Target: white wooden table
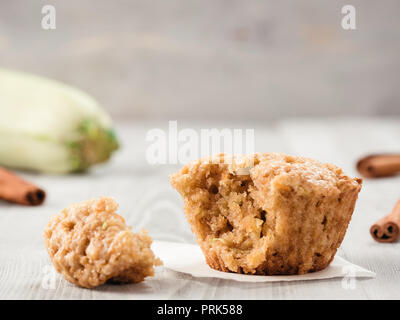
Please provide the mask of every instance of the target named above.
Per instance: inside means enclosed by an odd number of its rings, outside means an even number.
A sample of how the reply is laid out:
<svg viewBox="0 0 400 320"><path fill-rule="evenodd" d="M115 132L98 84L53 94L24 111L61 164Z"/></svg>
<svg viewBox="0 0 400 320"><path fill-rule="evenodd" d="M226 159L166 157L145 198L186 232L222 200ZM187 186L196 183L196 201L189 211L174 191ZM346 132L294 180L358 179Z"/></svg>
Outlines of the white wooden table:
<svg viewBox="0 0 400 320"><path fill-rule="evenodd" d="M369 228L372 223L391 210L395 202L400 196L400 177L376 180L365 180L348 232L338 254L352 262L377 273L376 279L357 279L353 289L346 289L341 279L284 283L239 283L226 280L198 279L161 268L157 269L156 276L140 284L124 285L107 285L91 290L79 288L67 282L57 275L54 283L50 282L53 272L42 239L43 229L50 216L57 213L69 203L103 195L114 196L120 204L120 213L136 231L146 227L154 239L185 242L195 242L183 213L181 200L176 191L169 186L168 174L178 169L178 165L149 166L144 155L148 143L144 140L147 130L156 127L166 127L168 123L118 123L118 130L123 146L110 163L97 168L89 173L65 176L48 176L22 173L24 176L36 182L48 191L47 203L40 207L23 207L0 202L0 299L221 299L400 299L400 243L390 244L380 244L373 241L369 234ZM400 119L344 119L315 120L290 120L264 124L200 123L178 122L179 128L208 128L212 127L255 128L256 151L276 151L313 157L323 162L327 161L340 165L349 175L356 175L354 164L358 157L370 152L389 151L400 151Z"/></svg>

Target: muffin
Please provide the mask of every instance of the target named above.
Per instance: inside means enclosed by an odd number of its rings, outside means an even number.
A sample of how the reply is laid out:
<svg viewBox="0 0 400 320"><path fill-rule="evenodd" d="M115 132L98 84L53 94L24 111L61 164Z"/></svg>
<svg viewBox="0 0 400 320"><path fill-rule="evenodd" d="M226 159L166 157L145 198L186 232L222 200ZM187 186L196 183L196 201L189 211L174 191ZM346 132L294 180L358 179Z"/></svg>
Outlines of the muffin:
<svg viewBox="0 0 400 320"><path fill-rule="evenodd" d="M145 277L154 275L154 266L160 265L161 261L155 257L150 247L152 241L145 231L140 234L133 233L120 215L116 214L118 204L111 198L104 197L97 200L90 200L71 205L62 211L61 215L54 215L50 220L44 232L45 245L52 262L57 271L68 281L82 287L91 288L101 285L107 282L122 283L135 283L143 281Z"/></svg>
<svg viewBox="0 0 400 320"><path fill-rule="evenodd" d="M347 177L340 168L330 164L323 164L311 159L274 153L256 154L244 156L227 156L223 154L213 157L201 159L188 164L171 176L171 184L183 197L185 213L209 266L219 271L263 275L303 274L324 269L332 260L346 233L361 186L362 179Z"/></svg>

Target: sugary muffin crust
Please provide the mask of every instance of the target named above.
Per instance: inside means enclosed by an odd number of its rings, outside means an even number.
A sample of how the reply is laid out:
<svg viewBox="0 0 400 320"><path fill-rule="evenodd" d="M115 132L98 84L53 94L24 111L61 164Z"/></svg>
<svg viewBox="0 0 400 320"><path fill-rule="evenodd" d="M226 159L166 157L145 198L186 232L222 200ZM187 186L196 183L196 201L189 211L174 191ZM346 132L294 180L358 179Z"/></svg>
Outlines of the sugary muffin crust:
<svg viewBox="0 0 400 320"><path fill-rule="evenodd" d="M112 282L123 283L142 282L145 277L154 275L153 267L161 264L160 260L156 258L150 248L152 241L144 230L141 235L133 233L120 215L116 214L118 204L111 198L104 197L97 200L91 200L71 205L62 211L61 215L54 215L50 220L44 232L45 245L52 262L56 269L68 281L82 287L90 288L98 286L108 281Z"/></svg>
<svg viewBox="0 0 400 320"><path fill-rule="evenodd" d="M358 194L361 188L361 179L353 179L345 175L340 168L330 164L322 164L314 160L305 158L273 153L264 153L233 158L233 163L225 163L226 156L222 154L216 157L197 160L185 166L178 172L171 176L171 184L183 196L185 213L209 264L214 269L238 273L272 275L277 274L302 274L323 269L333 260L335 254L343 239L354 209Z"/></svg>

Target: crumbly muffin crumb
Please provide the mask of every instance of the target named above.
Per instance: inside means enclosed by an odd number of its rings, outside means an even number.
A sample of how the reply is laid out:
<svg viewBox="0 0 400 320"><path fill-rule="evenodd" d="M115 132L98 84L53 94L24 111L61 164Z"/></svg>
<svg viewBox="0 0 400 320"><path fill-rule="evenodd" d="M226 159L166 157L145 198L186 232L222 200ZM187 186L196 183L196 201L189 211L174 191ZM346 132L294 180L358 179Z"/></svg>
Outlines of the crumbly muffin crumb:
<svg viewBox="0 0 400 320"><path fill-rule="evenodd" d="M323 164L311 159L274 153L264 153L233 158L233 163L225 163L227 155L221 154L216 157L201 159L184 166L181 170L171 176L171 184L183 197L186 216L206 257L206 262L213 268L224 271L251 274L302 274L323 269L331 262L342 241L352 214L361 185L361 179L353 179L345 175L340 168L330 164Z"/></svg>
<svg viewBox="0 0 400 320"><path fill-rule="evenodd" d="M116 214L118 205L113 198L103 197L97 200L90 200L71 205L62 211L61 215L54 215L50 220L44 231L44 238L47 251L56 270L68 281L82 287L91 288L101 285L107 282L124 283L134 283L143 281L145 277L154 276L154 266L160 265L161 261L155 257L150 247L152 240L144 229L141 234L133 233L120 215Z"/></svg>

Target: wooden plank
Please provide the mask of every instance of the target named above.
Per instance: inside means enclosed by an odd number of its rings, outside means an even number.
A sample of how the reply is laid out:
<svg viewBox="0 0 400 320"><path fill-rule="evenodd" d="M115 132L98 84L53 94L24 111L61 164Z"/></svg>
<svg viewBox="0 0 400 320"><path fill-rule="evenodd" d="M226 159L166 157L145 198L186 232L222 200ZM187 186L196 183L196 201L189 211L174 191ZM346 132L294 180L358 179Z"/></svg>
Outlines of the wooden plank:
<svg viewBox="0 0 400 320"><path fill-rule="evenodd" d="M43 245L42 232L50 216L58 212L69 203L101 195L113 195L120 202L120 212L135 230L146 228L155 239L188 242L195 241L183 214L181 198L169 185L168 174L178 169L178 165L149 166L143 157L148 144L144 140L147 130L161 125L154 123L131 123L119 125L119 133L123 141L123 148L108 165L100 167L85 175L54 176L22 174L28 178L34 180L48 191L49 196L44 206L35 208L20 207L0 202L0 298L5 299L206 299L332 299L400 298L400 265L399 244L379 244L374 242L368 234L369 226L379 217L390 210L395 200L399 197L398 188L400 178L365 181L348 233L338 253L345 258L377 273L377 279L356 279L355 289L346 289L342 279L288 283L256 284L210 279L197 279L190 276L159 268L155 277L138 284L123 286L108 285L92 290L81 289L56 276L55 287L46 289L43 285L50 263ZM378 148L383 151L400 150L400 135L398 121L392 120L345 121L293 120L255 126L257 151L279 151L297 154L303 154L338 164L351 174L355 174L354 161L360 155ZM207 128L209 124L187 122L184 127ZM225 123L215 127L226 127ZM233 124L229 127L239 127Z"/></svg>

